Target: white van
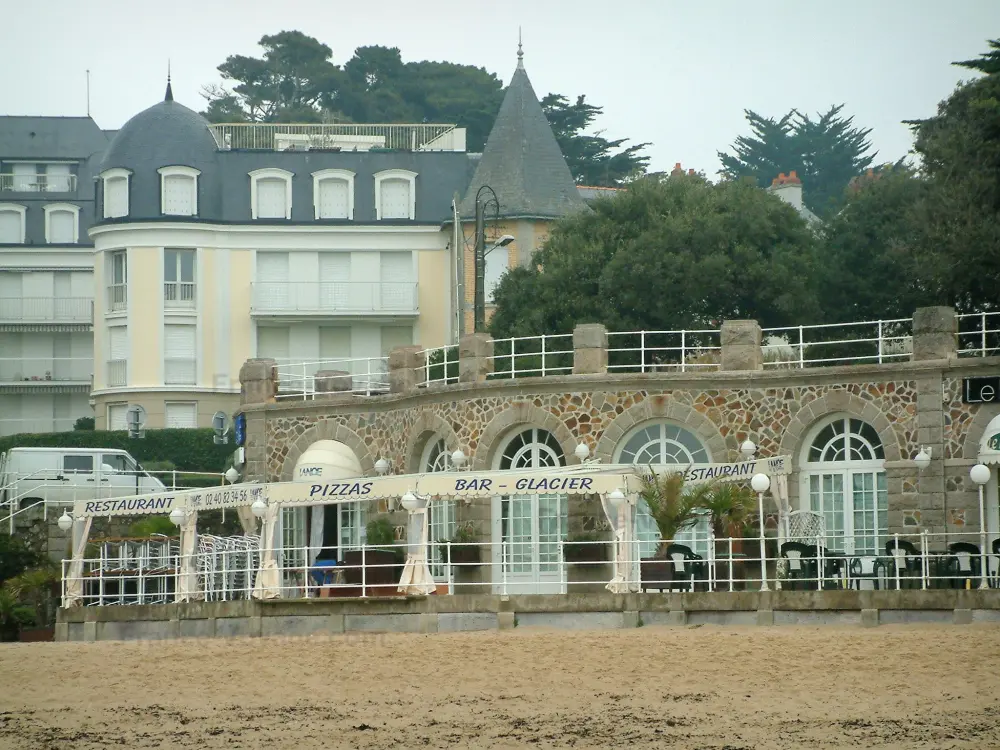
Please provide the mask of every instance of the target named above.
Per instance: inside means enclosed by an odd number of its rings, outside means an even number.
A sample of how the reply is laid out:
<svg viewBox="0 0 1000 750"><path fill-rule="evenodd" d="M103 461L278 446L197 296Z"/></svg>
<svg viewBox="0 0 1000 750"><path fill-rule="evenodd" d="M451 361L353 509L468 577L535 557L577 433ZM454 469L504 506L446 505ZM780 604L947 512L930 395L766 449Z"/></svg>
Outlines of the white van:
<svg viewBox="0 0 1000 750"><path fill-rule="evenodd" d="M0 504L12 503L11 512L26 504L39 502L71 504L76 501L119 497L165 491L164 484L144 471L128 452L116 449L15 447L0 456Z"/></svg>

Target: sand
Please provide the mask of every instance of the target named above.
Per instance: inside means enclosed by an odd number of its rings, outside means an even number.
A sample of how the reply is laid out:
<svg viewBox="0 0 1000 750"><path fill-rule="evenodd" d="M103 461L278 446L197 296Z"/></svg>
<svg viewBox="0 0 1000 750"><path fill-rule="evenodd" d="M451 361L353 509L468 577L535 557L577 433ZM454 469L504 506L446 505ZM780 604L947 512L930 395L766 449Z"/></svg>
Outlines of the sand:
<svg viewBox="0 0 1000 750"><path fill-rule="evenodd" d="M379 635L113 643L0 644L0 749L19 750L81 748L512 748L516 747L635 748L1000 748L1000 627L907 625L870 629L833 627L648 627L624 631L560 631L519 628L512 631L426 635Z"/></svg>

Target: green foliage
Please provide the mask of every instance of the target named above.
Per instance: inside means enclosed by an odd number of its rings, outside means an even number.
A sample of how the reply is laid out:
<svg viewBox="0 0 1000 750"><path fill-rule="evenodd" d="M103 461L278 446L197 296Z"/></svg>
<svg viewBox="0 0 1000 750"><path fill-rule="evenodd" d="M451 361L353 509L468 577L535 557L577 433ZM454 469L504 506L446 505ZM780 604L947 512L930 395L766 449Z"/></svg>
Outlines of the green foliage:
<svg viewBox="0 0 1000 750"><path fill-rule="evenodd" d="M6 533L0 533L0 585L29 569L40 567L46 562L46 557L27 545L22 537L10 535Z"/></svg>
<svg viewBox="0 0 1000 750"><path fill-rule="evenodd" d="M438 382L443 381L449 383L458 382L459 374L459 350L456 346L436 350L428 359L428 372L430 381Z"/></svg>
<svg viewBox="0 0 1000 750"><path fill-rule="evenodd" d="M80 417L75 421L73 429L77 431L91 431L95 429L95 417Z"/></svg>
<svg viewBox="0 0 1000 750"><path fill-rule="evenodd" d="M396 541L393 526L389 520L384 518L371 519L366 525L366 544L372 546L386 546L396 544Z"/></svg>
<svg viewBox="0 0 1000 750"><path fill-rule="evenodd" d="M155 535L174 536L178 536L178 527L170 520L169 516L163 515L148 515L130 525L126 536L140 538L149 537Z"/></svg>
<svg viewBox="0 0 1000 750"><path fill-rule="evenodd" d="M5 582L4 587L15 599L19 607L26 608L31 612L31 625L50 627L54 624L61 580L58 572L54 566L48 564L42 567L25 571L19 575ZM22 628L29 623L20 622Z"/></svg>
<svg viewBox="0 0 1000 750"><path fill-rule="evenodd" d="M5 587L0 589L0 641L7 642L17 640L20 629L26 627L30 627L36 624L35 613L32 607L20 604L12 592Z"/></svg>
<svg viewBox="0 0 1000 750"><path fill-rule="evenodd" d="M517 267L503 276L495 292L497 308L489 326L495 338L546 333L570 333L578 322L604 323L612 331L666 330L715 328L724 319L754 318L766 327L820 319L821 305L815 288L815 237L794 209L742 181L714 185L697 176L677 175L666 178L649 177L632 182L622 194L593 202L593 210L558 221L531 268Z"/></svg>
<svg viewBox="0 0 1000 750"><path fill-rule="evenodd" d="M803 184L803 200L807 207L822 218L832 216L843 202L845 189L852 178L862 173L872 165L876 153L870 153L869 129L853 128L853 118L840 116L844 105L836 105L814 119L794 109L779 119L765 117L750 110L744 110L753 135L738 137L732 146L733 153L718 152L723 168L720 173L731 180L748 178L761 188L767 187L781 173L796 171Z"/></svg>
<svg viewBox="0 0 1000 750"><path fill-rule="evenodd" d="M177 429L147 430L143 439L129 438L127 431L78 431L58 433L30 433L0 437L0 454L14 447L48 447L101 448L126 450L141 463L169 460L179 471L204 472L221 472L227 459L233 452L233 445L214 445L214 431L209 428Z"/></svg>

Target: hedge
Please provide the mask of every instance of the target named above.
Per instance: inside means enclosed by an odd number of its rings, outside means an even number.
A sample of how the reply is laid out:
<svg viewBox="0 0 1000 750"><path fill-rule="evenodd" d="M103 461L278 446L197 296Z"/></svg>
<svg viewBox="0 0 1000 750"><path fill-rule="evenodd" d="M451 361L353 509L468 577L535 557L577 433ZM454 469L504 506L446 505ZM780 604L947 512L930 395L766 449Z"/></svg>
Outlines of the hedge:
<svg viewBox="0 0 1000 750"><path fill-rule="evenodd" d="M202 472L222 472L236 447L233 443L218 445L214 444L214 431L209 428L192 429L172 429L146 430L144 438L129 438L127 431L77 431L54 433L31 433L0 437L0 454L14 447L49 447L115 449L126 450L141 463L157 461L171 461L179 471Z"/></svg>

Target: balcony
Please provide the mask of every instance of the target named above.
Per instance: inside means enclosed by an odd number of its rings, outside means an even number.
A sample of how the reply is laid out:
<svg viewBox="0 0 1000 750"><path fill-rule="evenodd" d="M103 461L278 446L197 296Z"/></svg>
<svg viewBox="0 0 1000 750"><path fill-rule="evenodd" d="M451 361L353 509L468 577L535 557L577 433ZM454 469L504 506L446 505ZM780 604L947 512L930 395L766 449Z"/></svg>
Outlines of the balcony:
<svg viewBox="0 0 1000 750"><path fill-rule="evenodd" d="M107 312L124 312L127 308L127 285L124 283L117 283L107 285Z"/></svg>
<svg viewBox="0 0 1000 750"><path fill-rule="evenodd" d="M107 363L107 387L124 387L127 383L127 360L121 359L109 360Z"/></svg>
<svg viewBox="0 0 1000 750"><path fill-rule="evenodd" d="M195 306L195 282L175 282L164 282L164 307L172 309L193 309Z"/></svg>
<svg viewBox="0 0 1000 750"><path fill-rule="evenodd" d="M41 192L52 193L71 193L77 190L77 176L72 174L47 175L43 174L22 174L0 173L0 192L33 193Z"/></svg>
<svg viewBox="0 0 1000 750"><path fill-rule="evenodd" d="M42 297L0 297L0 324L93 324L93 300L88 297L66 297L62 298Z"/></svg>
<svg viewBox="0 0 1000 750"><path fill-rule="evenodd" d="M90 390L93 361L92 357L63 357L50 355L46 356L0 357L0 385L6 391L16 387L17 391L59 388L65 388Z"/></svg>
<svg viewBox="0 0 1000 750"><path fill-rule="evenodd" d="M288 316L329 317L370 315L393 316L414 316L418 314L417 282L254 282L252 288L251 315L279 317Z"/></svg>
<svg viewBox="0 0 1000 750"><path fill-rule="evenodd" d="M451 151L464 152L466 148L466 130L450 124L364 124L342 123L317 124L239 123L222 123L209 126L219 148L225 150L266 150L270 151L303 150L367 151L372 150L435 151Z"/></svg>

